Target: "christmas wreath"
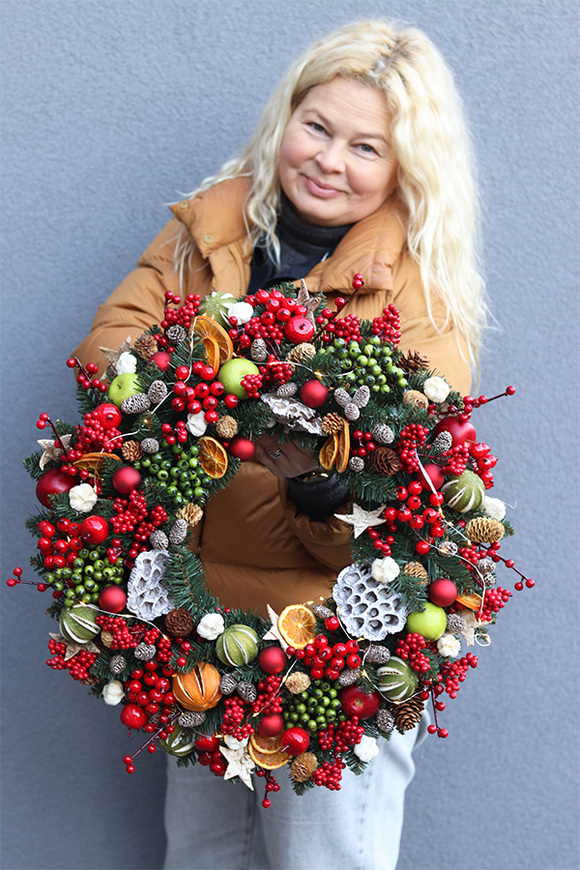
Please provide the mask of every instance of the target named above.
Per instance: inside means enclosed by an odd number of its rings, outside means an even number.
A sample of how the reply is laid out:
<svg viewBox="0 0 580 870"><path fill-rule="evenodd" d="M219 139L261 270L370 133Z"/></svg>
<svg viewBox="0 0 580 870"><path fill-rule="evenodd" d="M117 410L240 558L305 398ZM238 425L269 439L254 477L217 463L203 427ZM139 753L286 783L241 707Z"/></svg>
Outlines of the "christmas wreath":
<svg viewBox="0 0 580 870"><path fill-rule="evenodd" d="M419 353L399 351L399 313L392 304L371 322L341 313L347 302L339 297L333 312L303 284L286 284L239 299L220 293L183 300L167 292L163 322L117 350L103 349L109 364L104 381L97 377L98 367L73 358L82 423L73 426L40 413L37 426L51 434L25 462L43 510L27 522L39 552L30 560L41 581L30 581L16 567L7 585L31 584L53 593L49 613L58 620L58 631L50 634L48 666L68 673L109 705L120 705L122 725L143 735L143 745L122 760L131 773L138 753L162 748L184 765L200 763L225 779L237 778L253 789L252 772L266 779L265 807L278 786L272 771L287 765L297 794L315 785L337 790L345 766L360 774L379 750L379 740L416 727L429 700L435 717L427 730L446 738L438 716L478 660L469 647L489 644L489 631L512 593L495 584L499 563L517 572L516 590L535 584L500 555L501 539L512 534L503 502L489 496L496 457L477 438L470 415L490 399L458 396ZM241 462L253 459L256 437L267 428L279 442L292 438L318 451L320 468L349 484L350 506L339 518L353 527L352 563L339 573L326 601L292 604L269 618L221 605L205 586L201 564L187 544L209 498L233 478ZM359 274L353 280L353 296L365 283Z"/></svg>

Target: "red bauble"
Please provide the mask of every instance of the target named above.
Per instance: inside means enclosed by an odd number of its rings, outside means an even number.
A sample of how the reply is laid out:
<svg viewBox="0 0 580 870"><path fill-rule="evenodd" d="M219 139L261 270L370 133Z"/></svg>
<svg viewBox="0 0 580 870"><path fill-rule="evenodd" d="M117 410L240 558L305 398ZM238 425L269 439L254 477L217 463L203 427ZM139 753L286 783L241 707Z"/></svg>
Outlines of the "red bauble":
<svg viewBox="0 0 580 870"><path fill-rule="evenodd" d="M271 646L262 650L259 655L258 661L261 668L266 674L273 675L282 672L286 666L288 660L284 651L279 646Z"/></svg>
<svg viewBox="0 0 580 870"><path fill-rule="evenodd" d="M123 611L126 605L127 596L124 590L118 586L112 585L103 588L99 595L98 602L99 608L110 613L119 613Z"/></svg>
<svg viewBox="0 0 580 870"><path fill-rule="evenodd" d="M256 446L254 442L242 436L235 436L230 442L228 450L230 454L244 461L248 461L254 458L256 450Z"/></svg>
<svg viewBox="0 0 580 870"><path fill-rule="evenodd" d="M305 405L312 408L317 408L323 406L328 399L329 393L328 388L317 379L313 379L308 381L301 387L300 396Z"/></svg>
<svg viewBox="0 0 580 870"><path fill-rule="evenodd" d="M109 527L108 523L104 517L97 515L93 515L88 517L81 523L79 533L80 538L87 544L91 546L97 545L105 541L109 534Z"/></svg>
<svg viewBox="0 0 580 870"><path fill-rule="evenodd" d="M37 482L36 491L36 495L41 504L47 508L51 508L50 496L68 491L77 483L76 479L65 473L59 468L46 470Z"/></svg>
<svg viewBox="0 0 580 870"><path fill-rule="evenodd" d="M139 705L129 703L123 706L120 716L121 721L127 728L136 729L140 729L148 722L148 716Z"/></svg>
<svg viewBox="0 0 580 870"><path fill-rule="evenodd" d="M477 442L476 430L473 425L467 421L462 421L459 417L453 416L448 416L439 422L434 430L434 434L437 435L445 430L451 434L453 441L453 446L461 445L467 441L472 442Z"/></svg>
<svg viewBox="0 0 580 870"><path fill-rule="evenodd" d="M426 482L427 478L431 481L433 487L437 490L443 485L444 479L444 475L439 466L434 463L426 463L419 470L419 474L422 480Z"/></svg>
<svg viewBox="0 0 580 870"><path fill-rule="evenodd" d="M153 363L162 371L166 371L171 361L171 357L169 353L162 351L158 351L151 356L148 361L149 363Z"/></svg>
<svg viewBox="0 0 580 870"><path fill-rule="evenodd" d="M273 713L262 717L257 729L260 735L264 737L273 737L281 733L285 726L285 722L283 716L277 713Z"/></svg>
<svg viewBox="0 0 580 870"><path fill-rule="evenodd" d="M141 482L141 475L139 471L132 466L124 466L115 471L112 480L114 488L121 494L127 495L133 490L138 488Z"/></svg>
<svg viewBox="0 0 580 870"><path fill-rule="evenodd" d="M219 750L220 743L218 738L214 735L198 735L195 740L195 746L198 751L212 753Z"/></svg>
<svg viewBox="0 0 580 870"><path fill-rule="evenodd" d="M96 415L98 421L105 429L118 427L122 420L122 415L120 410L113 403L104 403L96 407L93 413Z"/></svg>
<svg viewBox="0 0 580 870"><path fill-rule="evenodd" d="M291 318L286 324L284 332L287 339L294 343L302 343L310 340L314 334L315 330L314 324L307 318L303 316L298 315Z"/></svg>
<svg viewBox="0 0 580 870"><path fill-rule="evenodd" d="M310 742L310 737L307 731L300 727L296 726L288 729L282 734L281 741L281 749L289 754L293 756L298 756L307 750Z"/></svg>
<svg viewBox="0 0 580 870"><path fill-rule="evenodd" d="M381 701L381 695L376 691L369 693L364 691L356 685L352 685L343 689L340 693L340 698L343 710L348 717L358 716L359 719L364 719L372 717L378 711Z"/></svg>
<svg viewBox="0 0 580 870"><path fill-rule="evenodd" d="M457 597L457 588L453 582L447 578L439 577L429 585L428 592L429 600L434 604L440 607L447 607L454 603Z"/></svg>

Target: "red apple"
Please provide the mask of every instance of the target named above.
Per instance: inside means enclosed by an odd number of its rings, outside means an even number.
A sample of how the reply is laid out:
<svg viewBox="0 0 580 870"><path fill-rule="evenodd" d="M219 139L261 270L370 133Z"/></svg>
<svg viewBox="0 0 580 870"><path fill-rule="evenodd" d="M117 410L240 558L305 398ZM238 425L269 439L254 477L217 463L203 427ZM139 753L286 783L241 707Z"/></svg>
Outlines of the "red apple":
<svg viewBox="0 0 580 870"><path fill-rule="evenodd" d="M300 727L296 726L288 729L281 735L281 749L289 754L293 756L298 756L307 750L310 742L310 737L307 731Z"/></svg>
<svg viewBox="0 0 580 870"><path fill-rule="evenodd" d="M294 343L302 343L310 340L314 334L315 330L314 324L306 317L297 315L292 317L286 324L285 331L285 337L290 341Z"/></svg>
<svg viewBox="0 0 580 870"><path fill-rule="evenodd" d="M88 517L80 524L79 535L83 541L91 546L97 545L105 541L109 534L109 527L108 523L104 517L97 515L93 515Z"/></svg>
<svg viewBox="0 0 580 870"><path fill-rule="evenodd" d="M148 717L144 710L137 704L128 703L124 705L120 715L121 722L128 728L137 730L143 727L148 722Z"/></svg>
<svg viewBox="0 0 580 870"><path fill-rule="evenodd" d="M476 431L473 425L467 421L461 421L459 417L455 416L448 416L439 422L433 431L436 436L441 432L446 431L451 434L453 441L453 446L457 446L462 444L467 441L473 442L477 441Z"/></svg>
<svg viewBox="0 0 580 870"><path fill-rule="evenodd" d="M53 468L44 472L37 482L36 491L36 496L43 506L47 508L51 507L50 496L69 491L77 483L76 479L65 473L59 468Z"/></svg>
<svg viewBox="0 0 580 870"><path fill-rule="evenodd" d="M94 412L98 421L105 429L117 427L122 422L122 416L121 412L117 406L111 403L104 403L96 407Z"/></svg>
<svg viewBox="0 0 580 870"><path fill-rule="evenodd" d="M381 695L376 691L369 693L364 691L359 687L354 685L343 688L339 695L344 713L349 717L356 716L360 719L364 719L372 717L378 711L381 701Z"/></svg>

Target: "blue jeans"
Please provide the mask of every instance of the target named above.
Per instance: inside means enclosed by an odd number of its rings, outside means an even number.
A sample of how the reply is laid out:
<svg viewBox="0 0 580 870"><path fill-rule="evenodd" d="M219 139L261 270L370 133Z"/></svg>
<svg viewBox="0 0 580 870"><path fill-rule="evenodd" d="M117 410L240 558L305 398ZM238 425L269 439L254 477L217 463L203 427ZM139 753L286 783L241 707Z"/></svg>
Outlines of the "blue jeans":
<svg viewBox="0 0 580 870"><path fill-rule="evenodd" d="M169 757L165 820L168 844L164 870L325 870L336 870L342 866L351 870L394 870L398 859L405 790L414 775L413 748L425 737L426 717L418 727L404 735L394 734L390 741L381 741L381 750L361 776L355 776L346 768L343 772L342 789L333 793L322 787L316 787L299 797L294 794L285 768L275 772L281 790L270 794L272 805L266 810L261 806L266 782L254 776L255 793L241 784L225 783L206 768L179 768L173 758Z"/></svg>

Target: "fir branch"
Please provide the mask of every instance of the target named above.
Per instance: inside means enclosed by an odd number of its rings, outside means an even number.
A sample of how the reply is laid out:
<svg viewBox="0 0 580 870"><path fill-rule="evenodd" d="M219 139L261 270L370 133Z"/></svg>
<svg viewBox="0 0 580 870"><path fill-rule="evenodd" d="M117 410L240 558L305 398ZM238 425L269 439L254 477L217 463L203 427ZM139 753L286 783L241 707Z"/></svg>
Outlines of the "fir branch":
<svg viewBox="0 0 580 870"><path fill-rule="evenodd" d="M42 456L42 452L37 452L30 455L23 460L23 465L27 473L37 482L47 469L48 468L41 469L39 464ZM49 468L58 467L56 463L51 463Z"/></svg>
<svg viewBox="0 0 580 870"><path fill-rule="evenodd" d="M203 572L200 560L186 548L180 546L172 555L166 567L163 578L164 584L170 593L176 608L182 607L193 614L198 610L209 611L216 610L219 605L219 600L210 594L205 584Z"/></svg>

